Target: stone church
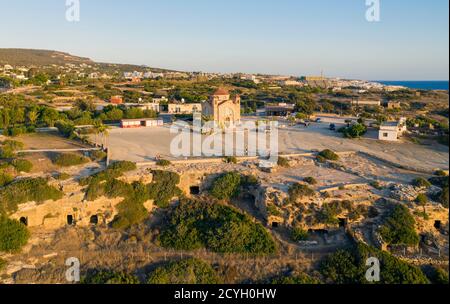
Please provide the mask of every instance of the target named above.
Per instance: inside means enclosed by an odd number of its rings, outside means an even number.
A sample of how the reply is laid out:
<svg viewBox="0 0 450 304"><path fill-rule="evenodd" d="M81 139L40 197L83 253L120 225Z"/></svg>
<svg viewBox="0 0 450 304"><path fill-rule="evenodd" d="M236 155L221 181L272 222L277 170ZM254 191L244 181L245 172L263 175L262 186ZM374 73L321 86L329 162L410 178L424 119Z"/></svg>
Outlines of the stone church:
<svg viewBox="0 0 450 304"><path fill-rule="evenodd" d="M240 96L230 97L230 93L226 89L220 88L203 104L202 109L203 115L210 117L220 126L231 126L236 124L240 122L241 118Z"/></svg>

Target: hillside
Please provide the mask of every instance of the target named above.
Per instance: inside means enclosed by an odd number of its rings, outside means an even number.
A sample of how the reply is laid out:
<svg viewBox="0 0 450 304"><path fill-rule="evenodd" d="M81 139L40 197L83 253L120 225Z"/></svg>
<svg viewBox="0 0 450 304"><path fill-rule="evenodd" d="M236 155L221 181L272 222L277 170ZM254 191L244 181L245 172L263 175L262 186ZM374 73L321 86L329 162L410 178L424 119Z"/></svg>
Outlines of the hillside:
<svg viewBox="0 0 450 304"><path fill-rule="evenodd" d="M85 58L71 55L67 53L55 51L45 50L19 49L0 49L0 64L9 64L13 66L28 66L32 65L39 66L43 66L55 64L56 65L62 65L68 63L78 64L82 63L91 64L94 62L88 58Z"/></svg>
<svg viewBox="0 0 450 304"><path fill-rule="evenodd" d="M91 59L72 55L71 54L57 51L47 50L26 49L22 49L0 48L0 65L8 64L15 67L20 66L34 66L39 67L53 65L78 64L84 63L91 65L95 65L100 68L103 72L114 71L118 70L122 72L129 71L139 71L144 72L150 70L154 72L175 72L175 71L166 69L127 64L116 64L95 62Z"/></svg>

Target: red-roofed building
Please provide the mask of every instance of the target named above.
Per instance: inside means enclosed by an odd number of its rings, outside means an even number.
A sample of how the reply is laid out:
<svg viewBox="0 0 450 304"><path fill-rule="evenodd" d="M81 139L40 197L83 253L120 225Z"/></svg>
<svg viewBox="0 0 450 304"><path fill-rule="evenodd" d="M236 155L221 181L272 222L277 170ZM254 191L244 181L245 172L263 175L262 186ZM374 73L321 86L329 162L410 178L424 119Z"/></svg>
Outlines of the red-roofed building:
<svg viewBox="0 0 450 304"><path fill-rule="evenodd" d="M121 96L112 96L110 100L110 103L113 104L117 105L122 104L123 104L123 97Z"/></svg>

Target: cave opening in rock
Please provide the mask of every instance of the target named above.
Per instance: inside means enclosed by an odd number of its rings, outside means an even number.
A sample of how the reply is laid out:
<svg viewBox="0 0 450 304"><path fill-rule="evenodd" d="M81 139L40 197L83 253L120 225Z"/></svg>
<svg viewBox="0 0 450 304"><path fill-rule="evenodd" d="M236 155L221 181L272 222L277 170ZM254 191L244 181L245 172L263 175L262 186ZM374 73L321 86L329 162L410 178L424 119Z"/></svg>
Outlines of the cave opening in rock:
<svg viewBox="0 0 450 304"><path fill-rule="evenodd" d="M200 187L198 186L191 186L190 189L190 194L193 195L199 195L200 193Z"/></svg>
<svg viewBox="0 0 450 304"><path fill-rule="evenodd" d="M21 217L19 221L20 221L20 223L26 226L28 226L28 218L26 217Z"/></svg>
<svg viewBox="0 0 450 304"><path fill-rule="evenodd" d="M442 227L442 222L440 220L436 220L434 226L437 230L440 230Z"/></svg>
<svg viewBox="0 0 450 304"><path fill-rule="evenodd" d="M348 224L348 220L345 218L339 218L339 227L342 228L346 228Z"/></svg>
<svg viewBox="0 0 450 304"><path fill-rule="evenodd" d="M90 217L90 224L93 225L97 225L99 221L98 215L94 215Z"/></svg>

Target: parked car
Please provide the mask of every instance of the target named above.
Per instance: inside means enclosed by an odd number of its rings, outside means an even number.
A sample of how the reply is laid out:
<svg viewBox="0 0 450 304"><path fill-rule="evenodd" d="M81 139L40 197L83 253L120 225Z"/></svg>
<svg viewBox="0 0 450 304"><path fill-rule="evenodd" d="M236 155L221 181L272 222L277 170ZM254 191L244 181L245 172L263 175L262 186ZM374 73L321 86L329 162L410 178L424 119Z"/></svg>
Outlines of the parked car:
<svg viewBox="0 0 450 304"><path fill-rule="evenodd" d="M322 119L320 118L318 118L314 121L317 123L321 123L322 121Z"/></svg>
<svg viewBox="0 0 450 304"><path fill-rule="evenodd" d="M329 129L332 131L336 131L336 125L334 124L330 124Z"/></svg>

